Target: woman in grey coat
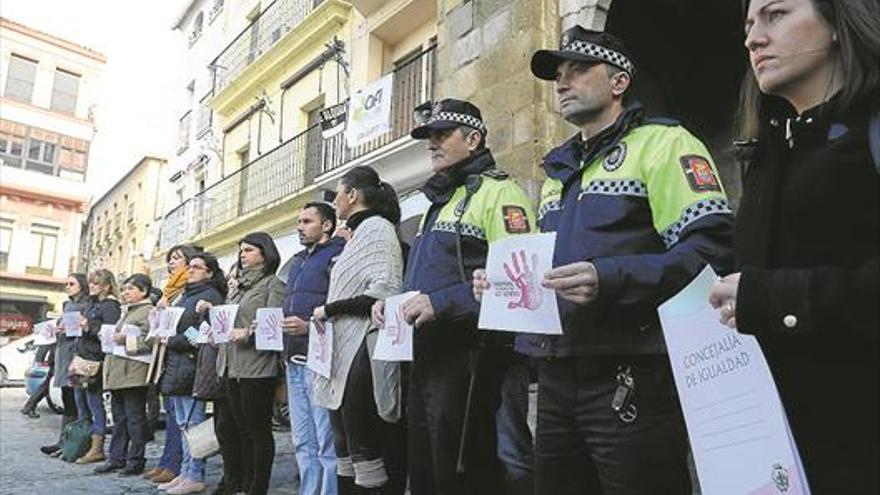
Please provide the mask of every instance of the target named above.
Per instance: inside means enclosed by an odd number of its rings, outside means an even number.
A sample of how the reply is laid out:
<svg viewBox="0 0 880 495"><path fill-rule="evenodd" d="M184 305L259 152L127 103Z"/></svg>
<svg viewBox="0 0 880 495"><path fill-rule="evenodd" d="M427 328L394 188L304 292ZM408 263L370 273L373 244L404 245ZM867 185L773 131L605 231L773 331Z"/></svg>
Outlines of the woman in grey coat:
<svg viewBox="0 0 880 495"><path fill-rule="evenodd" d="M275 390L280 370L279 352L257 350L255 336L251 329L258 308L270 307L281 308L285 294L285 286L275 274L280 264L280 256L272 238L264 232L254 232L245 236L239 243L239 272L236 278L237 289L227 293L226 303L239 305L229 343L220 344L216 362L216 370L221 379L227 400L216 403L216 411L221 423L217 433L224 465L224 481L228 493L243 491L249 495L267 494L275 452L275 446L271 426ZM212 304L204 300L197 302L196 312L206 311Z"/></svg>
<svg viewBox="0 0 880 495"><path fill-rule="evenodd" d="M58 331L53 368L54 377L52 379L55 386L61 387L64 410L63 412L61 429L62 433L65 425L77 419L78 414L74 392L74 388L70 386L68 379L68 367L73 357L76 337L67 337L62 326ZM89 300L88 291L88 284L86 275L81 273L72 273L66 278L65 289L69 299L63 303L63 312L69 312L77 311L84 315ZM52 456L61 455L60 436L58 442L40 447L41 452Z"/></svg>

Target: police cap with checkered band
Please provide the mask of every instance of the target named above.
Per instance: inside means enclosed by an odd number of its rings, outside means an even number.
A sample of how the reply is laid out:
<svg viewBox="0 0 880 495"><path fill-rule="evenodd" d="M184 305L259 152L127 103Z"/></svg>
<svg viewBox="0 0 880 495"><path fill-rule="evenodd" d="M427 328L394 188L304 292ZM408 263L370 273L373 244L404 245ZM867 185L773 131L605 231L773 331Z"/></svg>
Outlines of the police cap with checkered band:
<svg viewBox="0 0 880 495"><path fill-rule="evenodd" d="M607 63L617 67L633 76L635 72L635 66L627 49L619 38L607 33L588 30L576 24L562 33L559 50L539 50L534 53L531 62L531 70L536 77L546 80L556 80L558 67L566 60L577 61L589 63Z"/></svg>
<svg viewBox="0 0 880 495"><path fill-rule="evenodd" d="M480 110L470 102L462 100L448 98L436 102L423 104L415 109L414 116L417 125L410 134L414 139L427 139L432 131L440 131L455 128L462 125L473 128L481 133L485 138L487 130L483 122Z"/></svg>

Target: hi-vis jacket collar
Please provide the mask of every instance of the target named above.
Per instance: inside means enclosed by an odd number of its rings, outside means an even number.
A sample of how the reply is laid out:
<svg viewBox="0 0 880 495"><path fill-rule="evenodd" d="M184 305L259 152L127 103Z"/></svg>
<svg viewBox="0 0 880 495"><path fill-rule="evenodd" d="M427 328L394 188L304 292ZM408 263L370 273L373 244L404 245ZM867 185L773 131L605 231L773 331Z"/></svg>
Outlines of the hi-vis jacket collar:
<svg viewBox="0 0 880 495"><path fill-rule="evenodd" d="M621 40L614 36L604 32L588 30L578 25L576 25L561 34L559 50L538 50L533 56L531 62L531 69L534 75L538 78L551 81L556 79L558 66L567 60L595 63L607 63L617 67L633 76L635 72L635 66L627 49Z"/></svg>

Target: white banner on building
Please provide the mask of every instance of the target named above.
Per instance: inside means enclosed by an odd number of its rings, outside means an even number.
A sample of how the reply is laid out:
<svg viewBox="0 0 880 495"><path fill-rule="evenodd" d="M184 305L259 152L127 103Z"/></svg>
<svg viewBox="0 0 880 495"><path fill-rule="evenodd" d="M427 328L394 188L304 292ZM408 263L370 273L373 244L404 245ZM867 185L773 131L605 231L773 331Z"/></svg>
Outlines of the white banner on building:
<svg viewBox="0 0 880 495"><path fill-rule="evenodd" d="M348 147L356 147L364 144L391 130L391 103L393 80L393 72L362 89L355 92L351 99L346 134Z"/></svg>

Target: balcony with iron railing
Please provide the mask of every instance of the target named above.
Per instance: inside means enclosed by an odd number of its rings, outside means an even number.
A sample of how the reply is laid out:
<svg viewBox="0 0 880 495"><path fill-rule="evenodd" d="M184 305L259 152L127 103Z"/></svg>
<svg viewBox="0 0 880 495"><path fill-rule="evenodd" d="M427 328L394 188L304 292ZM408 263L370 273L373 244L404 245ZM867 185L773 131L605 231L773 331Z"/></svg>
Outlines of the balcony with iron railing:
<svg viewBox="0 0 880 495"><path fill-rule="evenodd" d="M407 136L412 128L412 113L415 107L432 98L435 82L436 46L432 46L394 69L394 77L391 110L391 130L367 143L354 148L347 146L344 132L323 139L320 124L314 125L240 168L179 205L165 216L160 233L160 250L204 236L237 219L291 197L314 183L316 178L345 166Z"/></svg>
<svg viewBox="0 0 880 495"><path fill-rule="evenodd" d="M276 0L271 3L252 20L214 60L210 65L214 70L213 93L218 95L228 86L251 64L270 49L292 29L301 23L318 7L326 0Z"/></svg>

